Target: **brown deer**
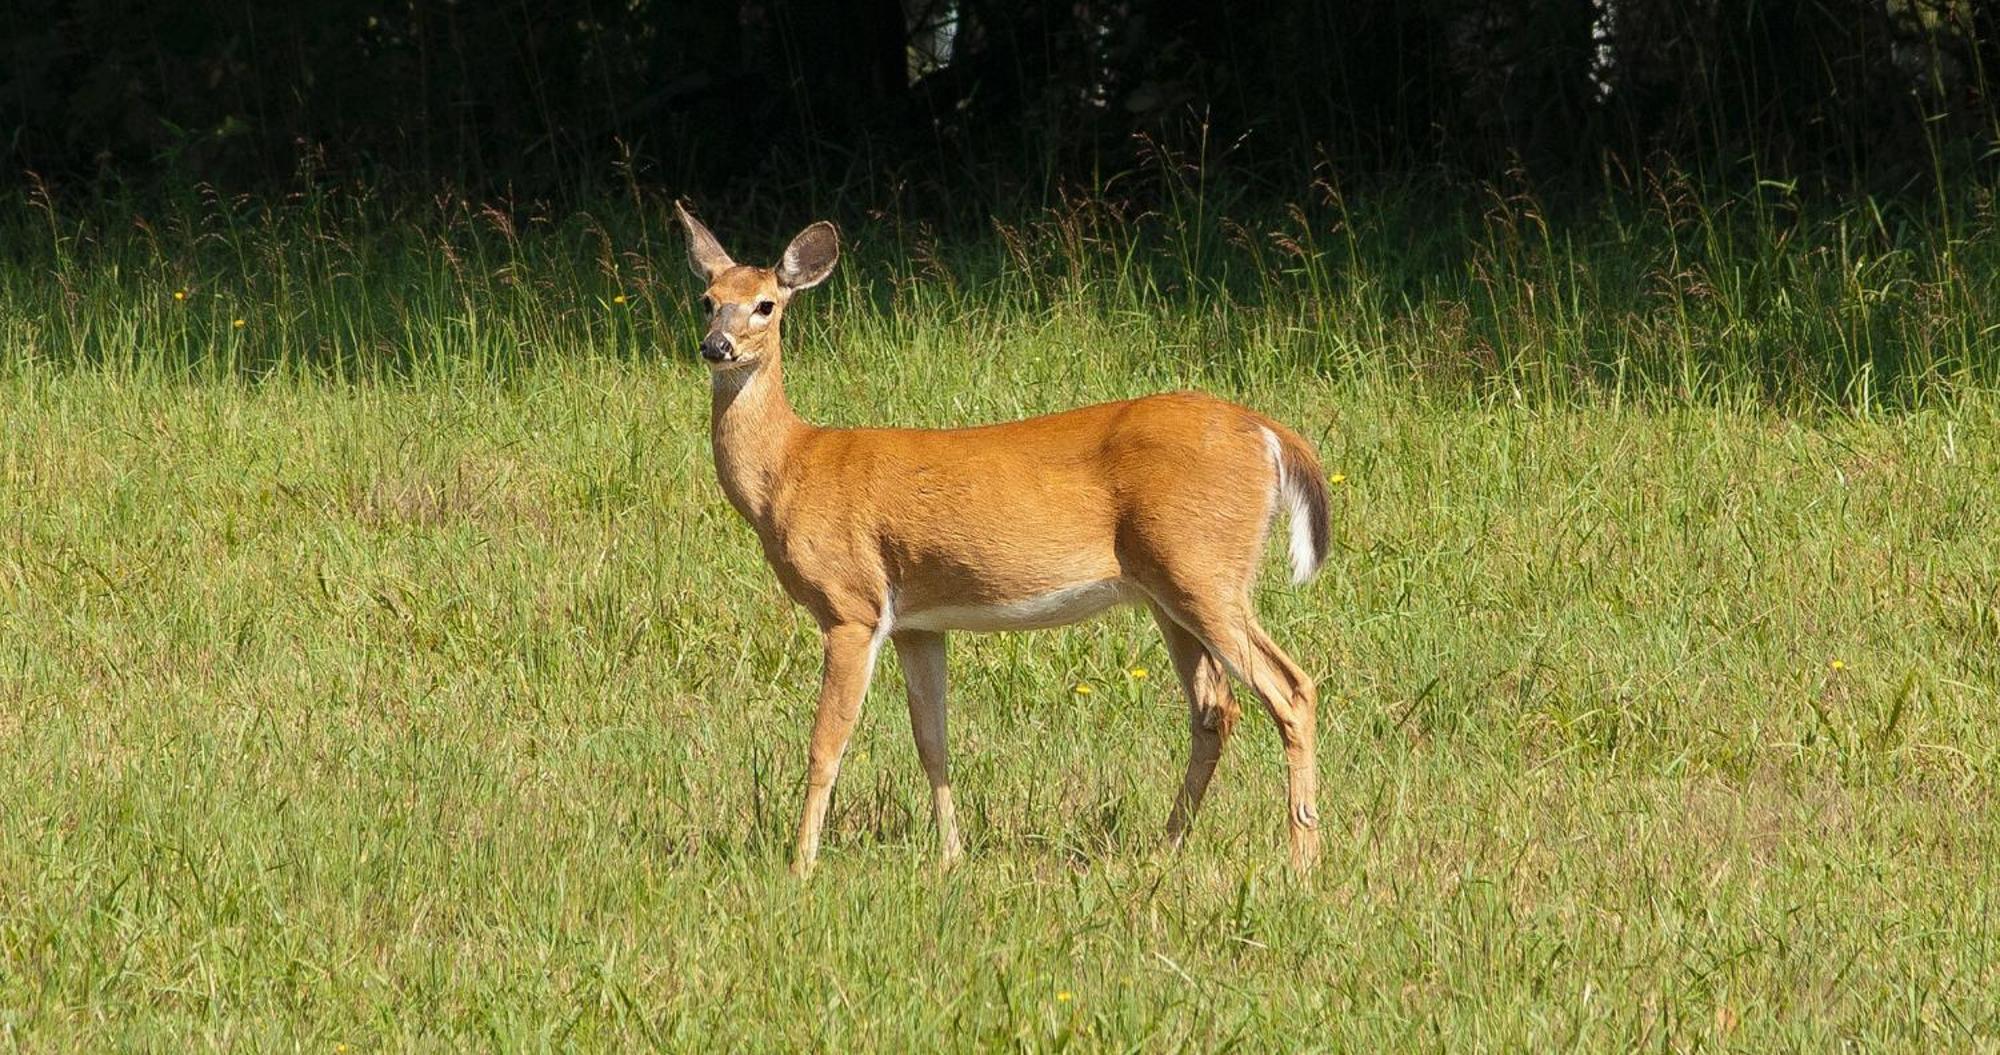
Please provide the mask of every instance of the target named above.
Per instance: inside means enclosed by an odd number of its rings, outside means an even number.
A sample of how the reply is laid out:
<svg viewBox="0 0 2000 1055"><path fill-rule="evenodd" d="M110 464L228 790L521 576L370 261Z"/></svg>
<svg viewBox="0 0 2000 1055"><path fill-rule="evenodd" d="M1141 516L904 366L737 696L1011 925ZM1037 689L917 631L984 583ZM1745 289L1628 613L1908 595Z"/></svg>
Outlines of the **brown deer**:
<svg viewBox="0 0 2000 1055"><path fill-rule="evenodd" d="M1140 603L1152 610L1190 705L1193 747L1166 829L1170 844L1181 843L1240 712L1228 686L1231 675L1248 686L1271 714L1284 741L1291 862L1302 870L1317 856L1316 685L1260 628L1250 596L1270 525L1281 508L1289 514L1293 579L1302 583L1324 562L1328 544L1327 491L1316 453L1296 432L1247 408L1190 391L1108 403L1010 423L957 429L823 428L802 421L788 401L783 384L780 325L790 299L826 279L838 259L837 230L822 220L794 237L773 269L736 264L706 227L677 205L695 273L705 282L706 333L699 347L712 377L712 452L723 493L754 530L786 593L814 617L823 634L823 667L792 869L803 876L812 871L834 782L884 641L893 643L905 672L909 712L918 754L932 789L934 819L946 863L962 854L947 772L945 632L1036 629L1075 622L1117 604Z"/></svg>

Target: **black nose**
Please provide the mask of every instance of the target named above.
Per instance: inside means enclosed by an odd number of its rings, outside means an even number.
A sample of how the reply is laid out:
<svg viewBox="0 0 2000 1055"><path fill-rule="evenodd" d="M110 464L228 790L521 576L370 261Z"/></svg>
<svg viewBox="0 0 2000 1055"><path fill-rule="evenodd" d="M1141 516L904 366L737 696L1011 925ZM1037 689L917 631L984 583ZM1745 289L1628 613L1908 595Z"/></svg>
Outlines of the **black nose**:
<svg viewBox="0 0 2000 1055"><path fill-rule="evenodd" d="M711 363L729 360L734 358L733 346L728 337L720 334L710 334L700 344L700 353L703 359Z"/></svg>

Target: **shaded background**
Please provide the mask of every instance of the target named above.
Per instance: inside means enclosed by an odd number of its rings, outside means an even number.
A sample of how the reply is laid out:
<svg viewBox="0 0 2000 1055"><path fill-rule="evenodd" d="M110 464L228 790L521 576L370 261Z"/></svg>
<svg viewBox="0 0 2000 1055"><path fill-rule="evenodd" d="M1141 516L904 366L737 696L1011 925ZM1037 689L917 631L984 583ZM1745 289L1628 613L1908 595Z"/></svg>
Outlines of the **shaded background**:
<svg viewBox="0 0 2000 1055"><path fill-rule="evenodd" d="M1477 179L1524 172L1539 185L1589 187L1610 172L1670 162L1712 179L1782 178L1876 193L1924 192L1943 173L1991 163L2000 126L1989 85L2000 58L2000 12L1975 0L1554 0L1532 4L1464 0L1276 0L708 0L543 0L485 3L426 0L261 4L239 0L25 0L0 32L0 123L7 175L127 193L201 181L240 190L283 188L306 178L571 201L632 180L709 200L810 192L818 209L895 202L919 216L946 221L1105 183L1162 150L1202 153L1251 193L1267 183L1295 193L1301 168L1333 167L1346 179L1442 172Z"/></svg>

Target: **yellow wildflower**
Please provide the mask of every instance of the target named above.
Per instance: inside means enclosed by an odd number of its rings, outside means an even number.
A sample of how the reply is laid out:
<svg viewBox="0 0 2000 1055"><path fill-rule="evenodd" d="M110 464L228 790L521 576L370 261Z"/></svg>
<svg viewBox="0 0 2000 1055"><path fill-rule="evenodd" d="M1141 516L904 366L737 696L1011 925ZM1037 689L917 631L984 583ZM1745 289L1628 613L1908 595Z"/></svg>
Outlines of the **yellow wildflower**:
<svg viewBox="0 0 2000 1055"><path fill-rule="evenodd" d="M1129 676L1135 680L1144 680L1149 676L1149 672L1146 668L1140 667L1129 671Z"/></svg>
<svg viewBox="0 0 2000 1055"><path fill-rule="evenodd" d="M620 293L612 298L612 302L615 304L622 305L628 302L627 295Z"/></svg>
<svg viewBox="0 0 2000 1055"><path fill-rule="evenodd" d="M182 288L174 291L172 295L174 300L178 302L184 301L188 298L188 293L186 289Z"/></svg>
<svg viewBox="0 0 2000 1055"><path fill-rule="evenodd" d="M1057 1001L1067 1003L1073 999L1073 994L1068 991L1061 991L1056 994Z"/></svg>
<svg viewBox="0 0 2000 1055"><path fill-rule="evenodd" d="M243 329L246 325L246 319L238 317L232 320L232 328L237 329Z"/></svg>
<svg viewBox="0 0 2000 1055"><path fill-rule="evenodd" d="M1328 483L1336 485L1346 482L1347 478L1346 474L1337 472L1332 474L1328 477Z"/></svg>
<svg viewBox="0 0 2000 1055"><path fill-rule="evenodd" d="M1831 661L1830 668L1835 671L1845 670L1847 666L1843 660L1836 658Z"/></svg>
<svg viewBox="0 0 2000 1055"><path fill-rule="evenodd" d="M1073 690L1076 695L1083 696L1090 695L1093 691L1090 685L1078 683Z"/></svg>

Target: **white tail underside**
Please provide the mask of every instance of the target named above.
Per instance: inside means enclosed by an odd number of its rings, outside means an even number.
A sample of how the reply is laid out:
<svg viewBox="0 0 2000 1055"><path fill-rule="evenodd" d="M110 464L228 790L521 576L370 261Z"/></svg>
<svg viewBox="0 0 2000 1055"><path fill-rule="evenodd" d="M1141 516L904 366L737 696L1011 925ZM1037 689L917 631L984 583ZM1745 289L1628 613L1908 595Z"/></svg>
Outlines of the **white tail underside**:
<svg viewBox="0 0 2000 1055"><path fill-rule="evenodd" d="M1303 490L1289 476L1286 470L1279 438L1272 430L1260 427L1277 477L1271 506L1274 518L1281 503L1289 519L1289 541L1288 554L1292 570L1292 583L1304 583L1316 572L1319 563L1312 542L1308 508Z"/></svg>

